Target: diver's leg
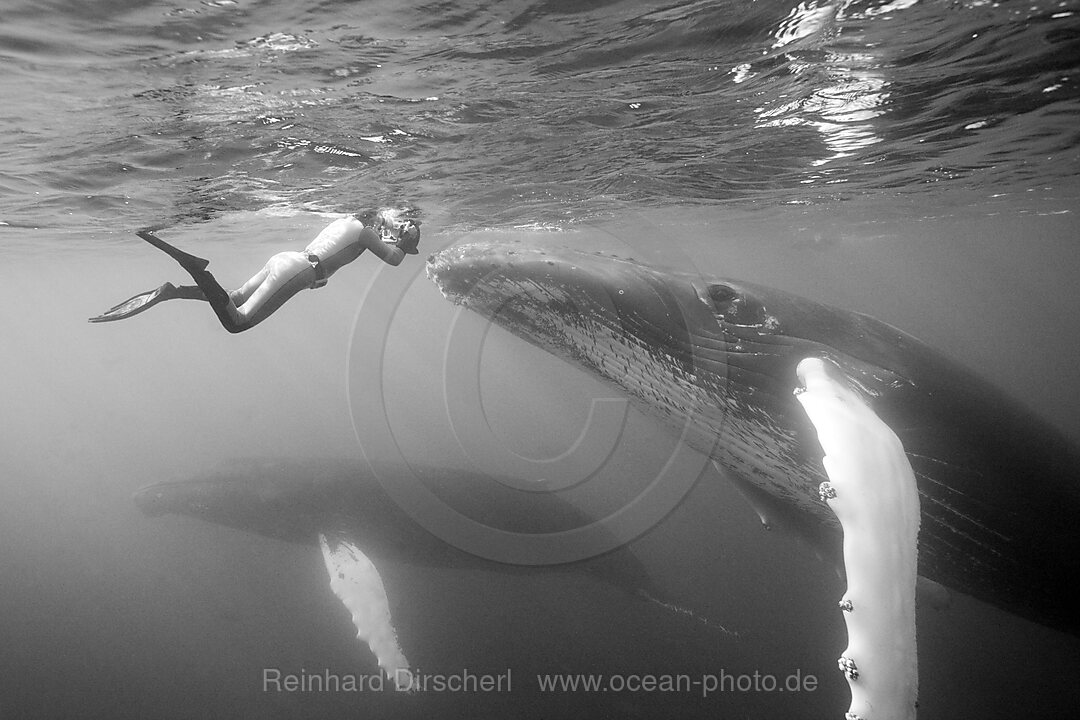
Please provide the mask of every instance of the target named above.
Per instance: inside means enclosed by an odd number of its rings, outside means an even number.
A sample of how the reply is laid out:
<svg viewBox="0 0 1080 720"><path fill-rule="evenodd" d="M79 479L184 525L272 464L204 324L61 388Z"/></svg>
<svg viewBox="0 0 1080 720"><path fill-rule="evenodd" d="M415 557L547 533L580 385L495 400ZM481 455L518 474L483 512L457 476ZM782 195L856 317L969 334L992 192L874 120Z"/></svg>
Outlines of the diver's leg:
<svg viewBox="0 0 1080 720"><path fill-rule="evenodd" d="M205 293L197 286L176 286L175 289L174 297L178 299L186 299L206 301Z"/></svg>
<svg viewBox="0 0 1080 720"><path fill-rule="evenodd" d="M244 304L251 296L254 291L266 281L270 271L271 264L269 261L263 268L239 288L231 293L230 295L234 303L238 308Z"/></svg>
<svg viewBox="0 0 1080 720"><path fill-rule="evenodd" d="M246 329L238 319L235 306L229 294L206 268L210 261L186 253L158 238L150 231L145 230L135 233L140 237L164 252L177 261L191 276L203 293L222 325L232 334Z"/></svg>
<svg viewBox="0 0 1080 720"><path fill-rule="evenodd" d="M315 279L315 271L307 260L300 253L286 252L273 256L264 268L265 276L262 282L252 291L247 299L237 310L238 317L247 329L264 320L298 292L311 287Z"/></svg>

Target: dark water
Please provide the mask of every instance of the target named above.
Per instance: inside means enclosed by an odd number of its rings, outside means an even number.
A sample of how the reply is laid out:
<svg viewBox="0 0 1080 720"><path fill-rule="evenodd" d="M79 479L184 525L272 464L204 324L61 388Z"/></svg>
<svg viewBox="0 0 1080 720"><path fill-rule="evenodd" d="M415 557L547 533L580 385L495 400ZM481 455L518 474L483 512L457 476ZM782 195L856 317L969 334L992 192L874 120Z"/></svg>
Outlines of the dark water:
<svg viewBox="0 0 1080 720"><path fill-rule="evenodd" d="M1080 436L1077 315L1080 26L1077 2L499 2L129 2L6 3L0 11L0 373L0 717L403 717L468 713L481 717L841 717L847 688L833 668L845 636L833 604L842 585L809 546L781 531L763 534L751 509L716 478L638 546L643 563L656 580L735 635L629 599L620 588L571 573L527 576L400 565L384 570L400 594L399 631L421 666L514 672L514 693L482 696L262 692L261 670L371 672L374 667L328 588L318 552L180 518L144 519L129 500L148 481L193 476L236 456L360 457L348 409L356 393L381 380L406 453L437 463L462 454L444 427L439 335L453 312L421 276L396 310L385 378L346 376L357 316L378 274L362 261L317 294L307 292L251 333L227 337L204 308L178 302L121 324L91 327L84 318L177 272L131 237L132 228L161 223L179 244L212 258L218 278L238 285L273 251L303 245L333 214L382 204L413 206L425 222L424 251L482 234L512 234L579 245L627 248L642 259L770 285L871 314L903 327L985 374L1074 436ZM922 717L1007 717L1065 712L1079 705L1080 644L958 596L947 608L923 612L919 621ZM581 397L606 397L606 389L495 332L485 388L510 444L565 446L586 417ZM821 686L806 693L538 694L530 678L537 672L815 674ZM639 436L659 431L636 417Z"/></svg>

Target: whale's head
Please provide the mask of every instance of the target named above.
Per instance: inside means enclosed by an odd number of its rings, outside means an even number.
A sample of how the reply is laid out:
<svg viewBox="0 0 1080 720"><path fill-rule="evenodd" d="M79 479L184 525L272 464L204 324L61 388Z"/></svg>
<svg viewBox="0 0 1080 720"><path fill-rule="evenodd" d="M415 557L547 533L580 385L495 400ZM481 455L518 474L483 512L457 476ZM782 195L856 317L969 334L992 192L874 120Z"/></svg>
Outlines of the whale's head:
<svg viewBox="0 0 1080 720"><path fill-rule="evenodd" d="M736 403L768 411L776 419L794 415L802 428L802 415L792 399L796 364L805 357L827 357L842 368L848 379L869 398L905 382L906 369L894 348L912 343L904 334L877 321L754 284L699 273L658 268L628 258L570 248L551 248L500 239L452 246L428 258L427 272L446 298L477 313L522 338L597 375L666 414L698 404L717 409Z"/></svg>
<svg viewBox="0 0 1080 720"><path fill-rule="evenodd" d="M147 516L181 515L290 541L309 542L333 514L347 511L363 525L375 526L386 513L386 501L375 483L366 481L360 472L348 466L339 468L328 463L253 460L234 462L211 474L182 480L158 482L139 489L133 496L134 504Z"/></svg>
<svg viewBox="0 0 1080 720"><path fill-rule="evenodd" d="M693 434L691 446L707 451L725 431L732 416L748 420L804 423L792 398L796 364L800 358L832 352L806 334L789 332L785 319L805 312L778 292L766 297L756 286L702 274L654 267L629 258L571 248L543 247L499 239L452 246L428 258L427 272L446 298L484 317L528 341L617 386L639 402L642 409L685 429L688 416ZM743 434L759 432L757 427L737 428Z"/></svg>
<svg viewBox="0 0 1080 720"><path fill-rule="evenodd" d="M157 517L169 514L198 515L209 510L219 504L221 488L213 484L205 482L159 482L139 488L133 495L134 504L147 516Z"/></svg>
<svg viewBox="0 0 1080 720"><path fill-rule="evenodd" d="M708 298L701 296L703 286L692 279L655 270L631 259L599 252L539 247L515 241L500 240L452 246L428 258L427 273L446 298L492 321L520 337L595 374L623 385L633 395L660 392L665 381L692 375L704 365L717 366L697 351L719 339Z"/></svg>
<svg viewBox="0 0 1080 720"><path fill-rule="evenodd" d="M159 483L153 485L145 486L135 492L132 499L138 508L146 515L152 517L157 517L169 513L169 502L164 491L158 489Z"/></svg>
<svg viewBox="0 0 1080 720"><path fill-rule="evenodd" d="M581 525L590 517L552 493L535 502L523 502L522 493L506 485L505 481L468 470L398 464L371 465L346 458L267 459L230 460L209 474L151 484L137 490L132 499L146 516L183 516L289 542L308 544L315 542L320 533L345 532L364 545L365 553L421 564L447 563L457 550L428 531L390 498L384 486L418 481L453 504L462 514L517 532L532 532Z"/></svg>
<svg viewBox="0 0 1080 720"><path fill-rule="evenodd" d="M245 530L252 530L287 540L292 540L308 536L314 528L303 527L303 515L287 511L301 494L301 484L292 480L286 481L264 475L251 475L245 472L227 473L179 481L168 481L151 484L136 491L133 497L134 504L147 516L179 515L193 517L206 521Z"/></svg>
<svg viewBox="0 0 1080 720"><path fill-rule="evenodd" d="M832 523L817 497L817 485L822 479L819 450L810 425L794 398L797 362L807 357L830 357L862 391L873 392L895 380L891 371L860 359L856 352L871 344L860 317L742 281L651 266L630 258L572 248L551 248L498 239L452 246L428 258L427 273L447 298L613 385L633 399L638 407L678 433L690 447L709 455L736 474L755 478L769 493L800 506L826 523Z"/></svg>

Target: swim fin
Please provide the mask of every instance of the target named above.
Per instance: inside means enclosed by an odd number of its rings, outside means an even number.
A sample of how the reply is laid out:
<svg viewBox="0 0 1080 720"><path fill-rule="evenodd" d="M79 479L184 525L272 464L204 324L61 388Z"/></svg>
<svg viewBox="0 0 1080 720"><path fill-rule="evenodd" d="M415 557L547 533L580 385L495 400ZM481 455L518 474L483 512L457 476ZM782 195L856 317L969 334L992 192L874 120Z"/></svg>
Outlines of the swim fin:
<svg viewBox="0 0 1080 720"><path fill-rule="evenodd" d="M235 333L247 329L232 316L236 308L232 304L230 295L206 268L210 261L187 253L160 239L150 230L140 230L136 234L141 238L167 254L179 263L184 270L191 276L203 293L203 299L207 300L222 324L229 332Z"/></svg>
<svg viewBox="0 0 1080 720"><path fill-rule="evenodd" d="M142 312L162 301L181 296L177 292L177 288L171 283L167 282L156 289L138 294L111 308L98 316L89 318L88 322L95 323L119 320L127 318Z"/></svg>
<svg viewBox="0 0 1080 720"><path fill-rule="evenodd" d="M189 254L164 241L159 238L150 230L139 230L136 235L164 252L177 261L184 269L190 273L204 271L209 264L208 260Z"/></svg>

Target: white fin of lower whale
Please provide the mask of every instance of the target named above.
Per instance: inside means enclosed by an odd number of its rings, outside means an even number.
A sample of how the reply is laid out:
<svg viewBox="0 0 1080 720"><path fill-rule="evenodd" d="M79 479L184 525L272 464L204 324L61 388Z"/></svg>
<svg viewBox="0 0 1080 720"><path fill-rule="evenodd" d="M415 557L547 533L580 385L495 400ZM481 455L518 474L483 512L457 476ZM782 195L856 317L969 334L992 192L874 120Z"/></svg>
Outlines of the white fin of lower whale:
<svg viewBox="0 0 1080 720"><path fill-rule="evenodd" d="M330 579L330 587L347 609L357 630L357 637L365 642L375 656L381 669L400 691L409 687L409 663L399 645L396 631L392 622L388 596L381 578L374 564L357 546L345 539L335 538L333 543L320 533L319 542Z"/></svg>
<svg viewBox="0 0 1080 720"><path fill-rule="evenodd" d="M795 392L814 426L825 455L823 462L830 481L822 484L821 494L840 521L844 532L844 560L848 586L841 603L848 632L848 646L838 663L848 679L853 699L846 720L912 720L915 716L918 685L917 674L915 610L918 533L921 512L915 478L898 437L842 379L838 368L818 358L802 360L796 371L805 389Z"/></svg>

